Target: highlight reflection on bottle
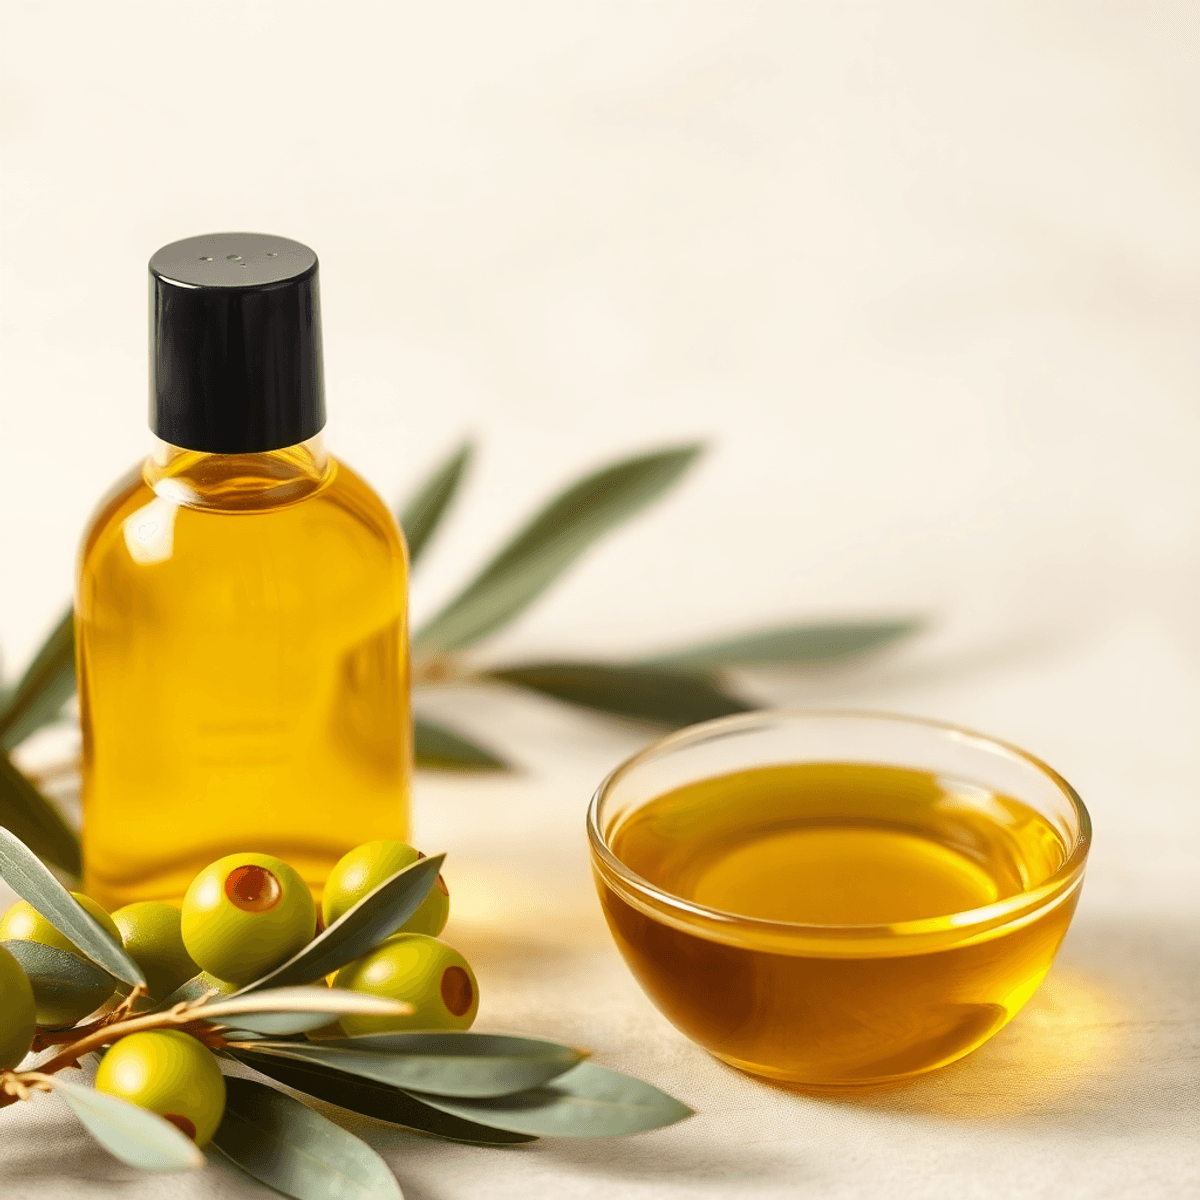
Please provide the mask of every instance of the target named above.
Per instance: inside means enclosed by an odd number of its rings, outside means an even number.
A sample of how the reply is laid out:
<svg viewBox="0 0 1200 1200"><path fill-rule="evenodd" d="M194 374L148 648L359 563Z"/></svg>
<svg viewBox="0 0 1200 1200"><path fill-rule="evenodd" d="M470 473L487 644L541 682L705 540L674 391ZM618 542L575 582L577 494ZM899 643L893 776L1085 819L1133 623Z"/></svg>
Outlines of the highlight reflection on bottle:
<svg viewBox="0 0 1200 1200"><path fill-rule="evenodd" d="M80 552L76 608L83 758L85 889L107 907L153 898L179 898L198 869L226 853L247 849L274 854L293 864L316 891L341 854L363 841L407 836L411 753L407 668L407 563L402 537L384 504L358 476L326 453L319 434L324 422L316 256L305 246L266 235L222 234L176 242L153 257L152 423L161 440L155 455L119 483L95 515Z"/></svg>

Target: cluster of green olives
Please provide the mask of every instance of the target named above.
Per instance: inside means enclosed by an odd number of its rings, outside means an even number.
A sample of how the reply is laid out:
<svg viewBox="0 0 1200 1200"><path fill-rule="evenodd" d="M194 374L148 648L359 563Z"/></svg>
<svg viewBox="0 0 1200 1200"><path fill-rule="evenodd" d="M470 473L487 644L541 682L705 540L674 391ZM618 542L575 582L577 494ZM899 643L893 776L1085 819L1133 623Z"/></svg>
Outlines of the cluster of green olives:
<svg viewBox="0 0 1200 1200"><path fill-rule="evenodd" d="M438 939L449 917L450 897L441 875L411 918L397 931L361 958L341 969L332 982L333 986L407 1002L414 1008L410 1015L398 1017L351 1015L343 1016L332 1033L354 1036L414 1029L468 1029L478 1011L478 985L472 969L460 953ZM323 920L328 925L391 876L415 863L422 855L404 842L374 841L350 850L335 866L326 881L322 901Z"/></svg>
<svg viewBox="0 0 1200 1200"><path fill-rule="evenodd" d="M136 902L109 914L89 897L74 892L75 899L118 941L143 972L151 999L162 1000L196 975L224 994L265 975L302 949L323 926L331 924L385 880L424 857L414 848L399 841L375 841L350 850L334 867L326 881L319 915L308 886L297 872L280 858L258 853L230 854L205 867L191 882L180 908L156 901ZM478 985L468 962L438 938L449 916L449 894L441 875L427 897L401 929L337 973L332 985L409 1003L414 1011L404 1017L347 1015L309 1037L340 1037L418 1029L467 1029L478 1010ZM94 1086L163 1115L203 1147L220 1123L225 1097L224 1079L211 1053L192 1036L162 1029L124 1036L105 1053ZM67 1002L49 986L32 986L16 959L0 945L0 1067L15 1067L30 1049L36 1026L58 1028L73 1025L108 1000L111 995ZM31 940L74 953L72 945L25 901L19 901L0 917L0 940Z"/></svg>
<svg viewBox="0 0 1200 1200"><path fill-rule="evenodd" d="M306 884L295 870L281 860L267 855L244 853L225 856L199 873L189 887L182 905L181 936L187 955L223 990L232 990L262 976L301 950L317 933L318 913ZM478 988L473 972L460 954L438 938L449 916L449 894L441 875L427 897L401 929L335 975L333 986L409 1002L414 1011L406 1017L346 1016L323 1032L324 1036L349 1036L412 1029L468 1029L478 1009ZM403 841L375 841L350 850L334 867L325 883L319 919L327 927L388 878L415 863L422 855Z"/></svg>

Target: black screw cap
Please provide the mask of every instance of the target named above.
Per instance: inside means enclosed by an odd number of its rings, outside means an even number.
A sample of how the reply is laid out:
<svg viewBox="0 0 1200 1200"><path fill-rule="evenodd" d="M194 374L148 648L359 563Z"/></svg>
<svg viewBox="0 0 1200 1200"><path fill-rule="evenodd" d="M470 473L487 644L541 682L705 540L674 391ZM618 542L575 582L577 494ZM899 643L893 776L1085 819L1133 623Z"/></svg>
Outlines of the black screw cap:
<svg viewBox="0 0 1200 1200"><path fill-rule="evenodd" d="M223 454L266 452L302 442L323 429L325 418L317 256L310 248L289 239L254 233L219 233L184 239L161 248L150 260L151 293L150 426L159 438L181 448Z"/></svg>

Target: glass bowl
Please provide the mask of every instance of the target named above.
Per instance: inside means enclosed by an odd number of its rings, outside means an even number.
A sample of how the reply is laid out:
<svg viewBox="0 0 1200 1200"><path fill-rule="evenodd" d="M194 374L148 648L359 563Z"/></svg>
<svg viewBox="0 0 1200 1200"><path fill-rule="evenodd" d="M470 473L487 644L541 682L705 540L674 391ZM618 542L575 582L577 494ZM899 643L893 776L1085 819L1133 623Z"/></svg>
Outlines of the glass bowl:
<svg viewBox="0 0 1200 1200"><path fill-rule="evenodd" d="M1013 746L946 724L873 712L762 712L716 719L670 735L618 767L597 789L586 822L600 901L617 946L647 995L681 1032L723 1060L753 1074L811 1085L860 1085L901 1079L953 1062L996 1034L1028 1000L1049 969L1077 903L1091 836L1089 814L1071 786L1047 765ZM780 918L796 902L817 915L806 919Z"/></svg>

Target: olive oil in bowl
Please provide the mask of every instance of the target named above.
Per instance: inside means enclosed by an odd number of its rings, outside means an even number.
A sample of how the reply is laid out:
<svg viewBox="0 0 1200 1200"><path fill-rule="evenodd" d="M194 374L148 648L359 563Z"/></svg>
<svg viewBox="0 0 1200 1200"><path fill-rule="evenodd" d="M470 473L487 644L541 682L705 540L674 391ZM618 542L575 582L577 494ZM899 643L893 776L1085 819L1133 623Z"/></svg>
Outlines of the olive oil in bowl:
<svg viewBox="0 0 1200 1200"><path fill-rule="evenodd" d="M619 948L652 1000L682 1032L735 1066L770 1077L816 1084L870 1083L900 1078L951 1062L983 1043L1021 1008L1047 972L1079 897L1087 814L1061 791L1061 806L1016 798L972 775L884 762L815 760L752 765L702 777L629 801L638 772L663 773L651 750L618 772L602 791L593 822L596 875L605 913ZM737 751L745 758L754 721L784 722L858 724L866 751L874 723L898 719L836 714L752 714L696 727L740 729ZM677 771L687 758L686 733L662 744ZM697 742L697 754L713 759L715 733ZM944 730L915 721L920 741Z"/></svg>

